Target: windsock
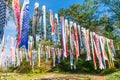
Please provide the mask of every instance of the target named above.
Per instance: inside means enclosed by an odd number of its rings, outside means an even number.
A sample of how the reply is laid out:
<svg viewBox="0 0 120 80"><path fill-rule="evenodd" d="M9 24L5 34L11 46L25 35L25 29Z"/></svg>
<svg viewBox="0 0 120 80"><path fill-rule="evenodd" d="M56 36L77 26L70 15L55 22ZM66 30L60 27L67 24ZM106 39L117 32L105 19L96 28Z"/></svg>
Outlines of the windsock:
<svg viewBox="0 0 120 80"><path fill-rule="evenodd" d="M78 59L79 55L79 48L78 37L77 32L76 23L74 23L74 36L75 44L76 56Z"/></svg>

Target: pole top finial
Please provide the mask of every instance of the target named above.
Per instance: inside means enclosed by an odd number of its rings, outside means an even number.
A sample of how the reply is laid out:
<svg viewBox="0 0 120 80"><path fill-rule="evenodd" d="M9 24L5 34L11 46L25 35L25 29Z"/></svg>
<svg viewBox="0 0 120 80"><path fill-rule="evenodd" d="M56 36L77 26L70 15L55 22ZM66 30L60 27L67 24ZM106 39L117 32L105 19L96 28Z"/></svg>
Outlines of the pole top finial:
<svg viewBox="0 0 120 80"><path fill-rule="evenodd" d="M37 1L34 5L34 7L35 9L39 7L39 3Z"/></svg>

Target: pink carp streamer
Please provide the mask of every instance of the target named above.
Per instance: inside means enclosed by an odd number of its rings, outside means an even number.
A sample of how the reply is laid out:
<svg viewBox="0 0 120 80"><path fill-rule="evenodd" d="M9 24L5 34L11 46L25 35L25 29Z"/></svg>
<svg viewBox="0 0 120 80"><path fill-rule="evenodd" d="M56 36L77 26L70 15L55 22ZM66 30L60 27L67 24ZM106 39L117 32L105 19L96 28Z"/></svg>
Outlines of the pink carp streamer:
<svg viewBox="0 0 120 80"><path fill-rule="evenodd" d="M15 19L18 33L17 43L17 47L20 43L21 37L20 33L21 34L20 19L20 4L19 0L12 0L12 7L14 15L14 19Z"/></svg>

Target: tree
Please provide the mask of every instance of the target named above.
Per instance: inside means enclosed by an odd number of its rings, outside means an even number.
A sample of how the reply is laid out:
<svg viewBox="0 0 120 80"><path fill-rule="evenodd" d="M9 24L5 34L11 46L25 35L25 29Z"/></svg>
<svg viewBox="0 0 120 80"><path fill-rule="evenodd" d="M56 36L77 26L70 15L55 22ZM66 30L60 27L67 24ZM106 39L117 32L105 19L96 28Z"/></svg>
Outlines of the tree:
<svg viewBox="0 0 120 80"><path fill-rule="evenodd" d="M113 29L113 33L115 44L120 45L120 34L119 36L120 32L120 4L119 0L99 0L98 3L101 4L102 4L106 7L107 5L108 9L109 10L107 11L112 13L110 19L111 21L109 22L113 24L109 24L112 25L114 30Z"/></svg>
<svg viewBox="0 0 120 80"><path fill-rule="evenodd" d="M88 29L90 29L90 31L93 31L108 38L112 39L116 42L113 42L118 45L120 42L120 35L119 37L120 31L120 14L119 16L120 12L120 7L119 7L120 5L119 0L98 0L100 1L96 0L84 0L86 1L82 4L84 5L76 4L75 4L66 9L63 8L59 10L59 16L63 16L68 19L74 22L75 22ZM100 13L101 5L105 5L101 7L107 8L107 10L108 11L104 10L101 12ZM107 11L108 14L106 14Z"/></svg>
<svg viewBox="0 0 120 80"><path fill-rule="evenodd" d="M99 27L94 27L97 26L98 26L98 20L94 17L96 16L95 13L96 8L97 10L98 5L93 2L95 1L91 0L85 0L84 4L83 5L77 4L75 4L71 6L67 9L63 9L63 8L59 10L58 14L59 12L59 16L63 16L68 19L79 24L80 24L80 25L92 30L93 31L94 30L98 31L99 29Z"/></svg>
<svg viewBox="0 0 120 80"><path fill-rule="evenodd" d="M100 0L99 4L100 2L100 4L103 3L104 5L109 7L109 11L112 12L114 12L114 15L117 16L113 18L117 18L116 21L117 19L120 20L120 14L119 16L120 12L120 4L119 0Z"/></svg>

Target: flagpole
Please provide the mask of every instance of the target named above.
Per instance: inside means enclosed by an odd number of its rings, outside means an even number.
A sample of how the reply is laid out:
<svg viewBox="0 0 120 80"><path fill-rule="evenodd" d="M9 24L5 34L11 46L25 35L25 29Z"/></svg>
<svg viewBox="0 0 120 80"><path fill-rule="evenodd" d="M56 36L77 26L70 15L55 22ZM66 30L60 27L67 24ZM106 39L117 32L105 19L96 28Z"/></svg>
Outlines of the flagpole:
<svg viewBox="0 0 120 80"><path fill-rule="evenodd" d="M43 16L43 20L44 32L44 40L46 40L46 6L44 5L42 6Z"/></svg>
<svg viewBox="0 0 120 80"><path fill-rule="evenodd" d="M6 78L7 80L8 72L8 55L6 58Z"/></svg>
<svg viewBox="0 0 120 80"><path fill-rule="evenodd" d="M32 26L32 33L34 41L34 49L36 49L36 34L37 24L38 20L37 22L38 15L38 11L39 3L36 2L34 6L34 13Z"/></svg>

